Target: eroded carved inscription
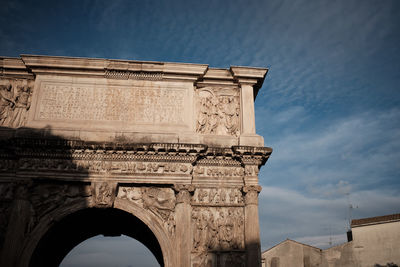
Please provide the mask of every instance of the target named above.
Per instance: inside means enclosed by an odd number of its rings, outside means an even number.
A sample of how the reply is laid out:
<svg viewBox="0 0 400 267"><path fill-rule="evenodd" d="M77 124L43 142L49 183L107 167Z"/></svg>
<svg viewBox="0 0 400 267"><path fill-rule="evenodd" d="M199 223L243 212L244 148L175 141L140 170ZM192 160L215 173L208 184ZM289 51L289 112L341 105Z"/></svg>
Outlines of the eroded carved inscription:
<svg viewBox="0 0 400 267"><path fill-rule="evenodd" d="M85 85L84 86L72 85L44 84L41 89L42 95L39 106L38 119L45 120L69 120L110 121L117 121L147 124L161 124L165 123L174 124L180 124L184 123L184 111L185 89L162 88L124 87L108 86L110 87L96 87Z"/></svg>

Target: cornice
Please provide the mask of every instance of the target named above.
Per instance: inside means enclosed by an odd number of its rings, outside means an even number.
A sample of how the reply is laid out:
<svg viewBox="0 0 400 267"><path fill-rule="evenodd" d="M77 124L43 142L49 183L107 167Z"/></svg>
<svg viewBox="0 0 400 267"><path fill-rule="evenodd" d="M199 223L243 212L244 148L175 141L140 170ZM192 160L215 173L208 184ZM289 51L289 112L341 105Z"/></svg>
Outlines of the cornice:
<svg viewBox="0 0 400 267"><path fill-rule="evenodd" d="M114 156L106 158L122 158L126 155L131 154L156 156L195 156L199 160L223 160L237 160L257 162L264 164L272 152L272 148L266 147L236 146L230 147L209 147L203 144L165 143L129 143L107 142L92 142L77 140L67 140L55 138L17 137L0 141L1 149L0 153L3 157L12 156L26 156L55 154L59 155L66 154L72 155L74 153L98 154Z"/></svg>
<svg viewBox="0 0 400 267"><path fill-rule="evenodd" d="M0 57L0 77L11 78L17 78L32 79L35 77L34 76L25 65L23 61L19 58Z"/></svg>
<svg viewBox="0 0 400 267"><path fill-rule="evenodd" d="M259 90L261 87L268 72L268 68L249 67L237 66L230 66L230 71L240 85L249 85L253 87L254 91L254 99L255 99L257 95Z"/></svg>
<svg viewBox="0 0 400 267"><path fill-rule="evenodd" d="M248 85L253 86L255 97L262 84L269 69L263 68L232 66L228 69L212 68L205 64L141 61L75 57L28 55L23 54L20 58L0 57L0 75L4 77L15 78L34 78L35 75L58 75L115 79L155 80L170 81L184 81L194 83L197 87L212 86L230 86L237 87L241 85Z"/></svg>

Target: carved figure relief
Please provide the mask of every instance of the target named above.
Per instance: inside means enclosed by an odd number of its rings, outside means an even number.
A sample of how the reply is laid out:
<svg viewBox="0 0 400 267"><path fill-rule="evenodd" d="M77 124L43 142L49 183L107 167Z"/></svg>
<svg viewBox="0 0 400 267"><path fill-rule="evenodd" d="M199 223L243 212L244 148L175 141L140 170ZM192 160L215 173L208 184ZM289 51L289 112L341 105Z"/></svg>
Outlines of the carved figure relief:
<svg viewBox="0 0 400 267"><path fill-rule="evenodd" d="M197 188L195 191L192 202L195 206L196 204L211 205L239 205L243 204L243 196L240 188Z"/></svg>
<svg viewBox="0 0 400 267"><path fill-rule="evenodd" d="M208 207L206 208L194 208L192 212L193 245L193 251L196 252L211 251L240 250L244 249L244 235L243 208L236 208L232 207L226 208L216 208Z"/></svg>
<svg viewBox="0 0 400 267"><path fill-rule="evenodd" d="M238 89L228 88L221 88L205 87L207 88L202 88L197 91L197 114L198 114L196 130L198 133L205 134L230 135L235 136L239 136L240 132L240 126L239 119L240 112L239 97L239 93Z"/></svg>
<svg viewBox="0 0 400 267"><path fill-rule="evenodd" d="M176 200L174 192L171 188L145 187L128 187L124 186L119 188L117 197L122 199L126 199L148 210L158 217L164 224L164 226L168 231L172 235L175 231L175 210Z"/></svg>
<svg viewBox="0 0 400 267"><path fill-rule="evenodd" d="M259 169L257 165L256 166L252 165L246 165L245 168L245 175L248 176L257 176L259 172Z"/></svg>
<svg viewBox="0 0 400 267"><path fill-rule="evenodd" d="M92 195L89 185L71 185L65 184L61 185L55 184L38 184L40 185L35 185L29 190L31 193L30 199L32 206L32 211L31 209L32 216L31 220L28 226L27 232L30 232L35 226L40 218L59 207L64 205L68 205L72 202L84 198L86 198Z"/></svg>
<svg viewBox="0 0 400 267"><path fill-rule="evenodd" d="M96 183L94 187L95 193L95 201L97 205L110 205L112 200L113 194L111 186L106 182L102 182L100 183Z"/></svg>
<svg viewBox="0 0 400 267"><path fill-rule="evenodd" d="M32 81L10 80L5 84L0 85L0 126L5 126L15 128L22 126L26 123L27 115L27 111L29 110L30 106L32 91Z"/></svg>

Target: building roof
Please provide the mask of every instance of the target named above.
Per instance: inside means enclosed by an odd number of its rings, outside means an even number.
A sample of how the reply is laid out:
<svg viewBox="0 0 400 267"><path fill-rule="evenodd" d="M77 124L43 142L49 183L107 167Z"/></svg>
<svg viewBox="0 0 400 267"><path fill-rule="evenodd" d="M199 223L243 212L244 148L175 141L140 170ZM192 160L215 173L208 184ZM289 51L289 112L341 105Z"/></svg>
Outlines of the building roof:
<svg viewBox="0 0 400 267"><path fill-rule="evenodd" d="M396 221L400 221L400 214L392 214L390 215L378 216L376 217L364 218L352 220L351 225L352 229L354 227L358 227L363 226L376 224L387 223Z"/></svg>
<svg viewBox="0 0 400 267"><path fill-rule="evenodd" d="M272 249L289 242L295 243L300 245L305 246L321 251L321 249L310 245L299 242L294 240L288 239L285 240L277 244L270 248L269 248L262 252L262 254L266 252L271 250Z"/></svg>

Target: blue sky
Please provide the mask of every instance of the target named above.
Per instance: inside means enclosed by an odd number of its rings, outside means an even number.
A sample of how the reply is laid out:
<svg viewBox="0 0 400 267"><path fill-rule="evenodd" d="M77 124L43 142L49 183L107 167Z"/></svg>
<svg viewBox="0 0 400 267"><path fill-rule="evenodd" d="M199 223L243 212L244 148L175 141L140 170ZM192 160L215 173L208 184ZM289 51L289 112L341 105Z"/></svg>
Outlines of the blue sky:
<svg viewBox="0 0 400 267"><path fill-rule="evenodd" d="M199 63L226 68L232 65L268 67L270 70L255 103L257 133L265 137L265 145L274 148L272 156L260 173L260 183L264 186L260 196L260 217L262 248L265 249L287 238L322 247L343 242L347 224L348 202L358 207L352 211L352 218L368 217L400 212L400 5L399 0L362 0L236 1L81 1L2 1L0 12L0 56L17 56L24 54L35 54ZM101 238L95 238L93 242L100 242Z"/></svg>

